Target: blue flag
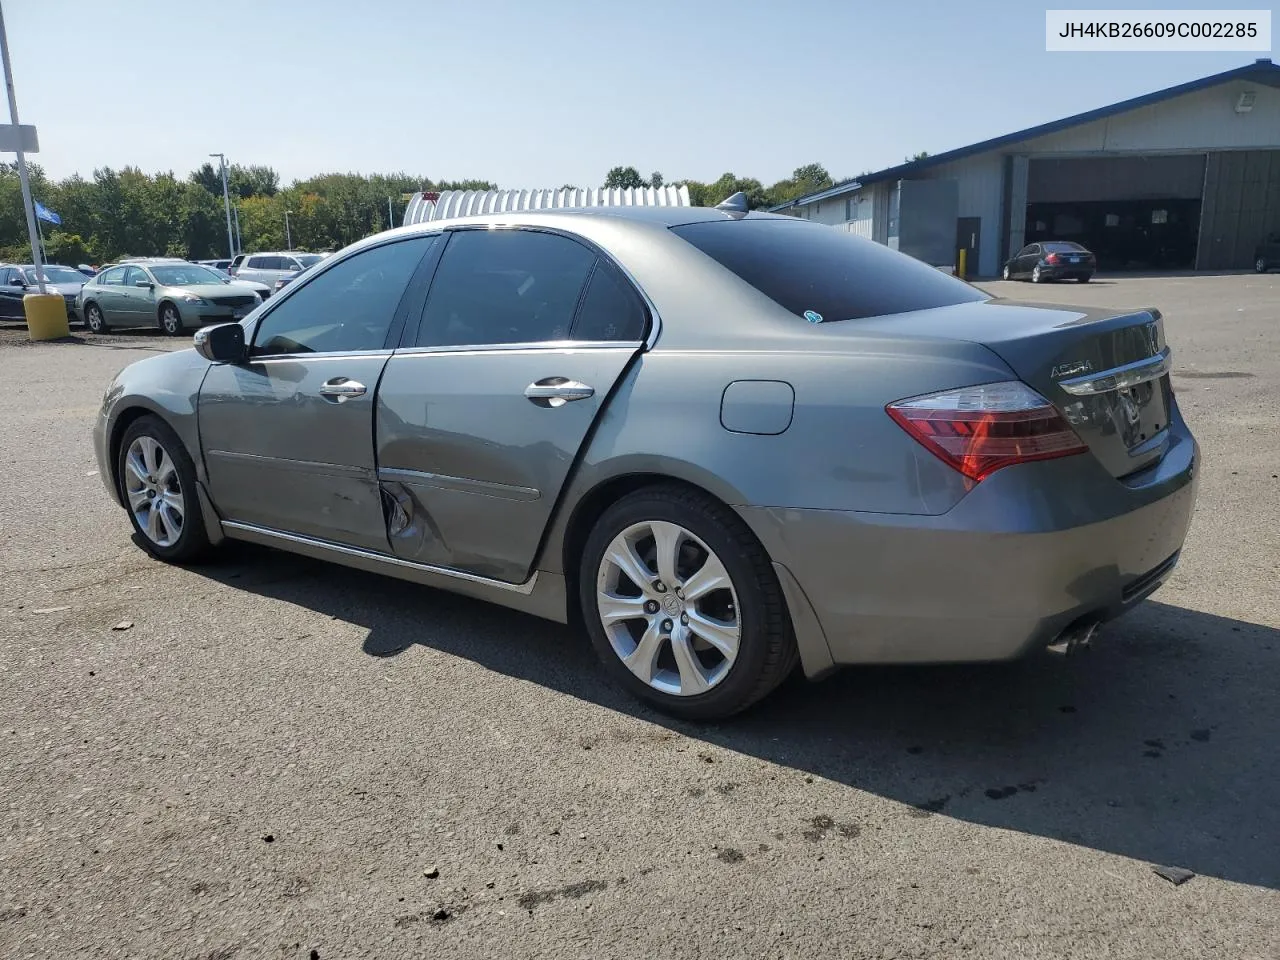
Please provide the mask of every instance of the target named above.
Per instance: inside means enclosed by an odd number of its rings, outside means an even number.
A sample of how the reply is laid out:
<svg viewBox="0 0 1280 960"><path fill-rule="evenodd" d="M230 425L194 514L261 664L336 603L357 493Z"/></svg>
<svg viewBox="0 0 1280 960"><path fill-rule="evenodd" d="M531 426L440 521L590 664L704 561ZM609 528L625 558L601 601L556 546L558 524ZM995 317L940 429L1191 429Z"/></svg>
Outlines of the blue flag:
<svg viewBox="0 0 1280 960"><path fill-rule="evenodd" d="M36 217L41 220L48 222L54 225L61 225L62 221L59 215L45 207L38 201L34 201L34 206Z"/></svg>

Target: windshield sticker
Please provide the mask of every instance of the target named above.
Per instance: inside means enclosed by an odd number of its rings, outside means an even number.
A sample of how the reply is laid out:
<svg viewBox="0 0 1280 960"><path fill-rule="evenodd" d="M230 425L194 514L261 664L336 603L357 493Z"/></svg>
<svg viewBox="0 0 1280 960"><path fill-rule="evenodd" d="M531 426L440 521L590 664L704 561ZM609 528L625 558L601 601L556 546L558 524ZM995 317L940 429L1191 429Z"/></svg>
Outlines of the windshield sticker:
<svg viewBox="0 0 1280 960"><path fill-rule="evenodd" d="M816 324L823 322L823 317L815 311L811 310L806 310L803 315L808 322Z"/></svg>

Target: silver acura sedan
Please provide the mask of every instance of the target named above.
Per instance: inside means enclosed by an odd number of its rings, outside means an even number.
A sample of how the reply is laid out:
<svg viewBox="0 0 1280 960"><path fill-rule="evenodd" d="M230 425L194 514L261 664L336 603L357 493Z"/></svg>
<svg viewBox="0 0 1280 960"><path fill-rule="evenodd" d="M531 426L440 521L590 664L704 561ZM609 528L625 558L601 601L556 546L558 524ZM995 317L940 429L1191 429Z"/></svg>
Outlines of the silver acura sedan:
<svg viewBox="0 0 1280 960"><path fill-rule="evenodd" d="M151 555L170 562L194 562L225 538L247 540L471 595L561 622L582 623L606 667L633 693L683 718L725 718L765 696L798 664L814 679L844 664L1003 661L1043 648L1069 649L1152 593L1172 571L1196 500L1198 451L1169 386L1170 355L1158 310L1102 311L1006 302L885 247L794 218L702 208L598 208L594 210L512 213L406 226L357 243L314 268L241 321L199 330L194 347L129 365L108 387L94 433L102 477Z"/></svg>

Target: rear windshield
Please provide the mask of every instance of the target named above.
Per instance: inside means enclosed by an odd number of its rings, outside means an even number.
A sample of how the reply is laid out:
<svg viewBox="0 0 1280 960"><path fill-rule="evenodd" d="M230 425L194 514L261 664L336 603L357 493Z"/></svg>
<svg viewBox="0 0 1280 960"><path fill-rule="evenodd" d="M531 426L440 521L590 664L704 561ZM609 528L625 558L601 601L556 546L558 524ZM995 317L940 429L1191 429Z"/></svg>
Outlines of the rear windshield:
<svg viewBox="0 0 1280 960"><path fill-rule="evenodd" d="M1042 245L1046 252L1067 253L1076 253L1085 252L1083 247L1076 243L1072 242L1044 242Z"/></svg>
<svg viewBox="0 0 1280 960"><path fill-rule="evenodd" d="M787 310L812 322L826 322L888 315L988 299L987 294L912 257L827 226L786 218L728 220L676 225L671 230Z"/></svg>

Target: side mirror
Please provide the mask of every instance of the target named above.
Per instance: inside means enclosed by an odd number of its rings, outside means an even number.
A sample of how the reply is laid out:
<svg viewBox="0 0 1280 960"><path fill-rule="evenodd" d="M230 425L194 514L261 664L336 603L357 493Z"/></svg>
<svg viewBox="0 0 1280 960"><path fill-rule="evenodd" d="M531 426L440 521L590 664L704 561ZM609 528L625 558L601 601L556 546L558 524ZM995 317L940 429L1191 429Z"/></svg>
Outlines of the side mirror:
<svg viewBox="0 0 1280 960"><path fill-rule="evenodd" d="M154 284L148 281L142 280L144 281L135 281L134 286L138 288L154 289Z"/></svg>
<svg viewBox="0 0 1280 960"><path fill-rule="evenodd" d="M225 323L199 329L193 337L193 344L198 353L210 362L237 364L246 360L247 353L244 328L239 323Z"/></svg>

